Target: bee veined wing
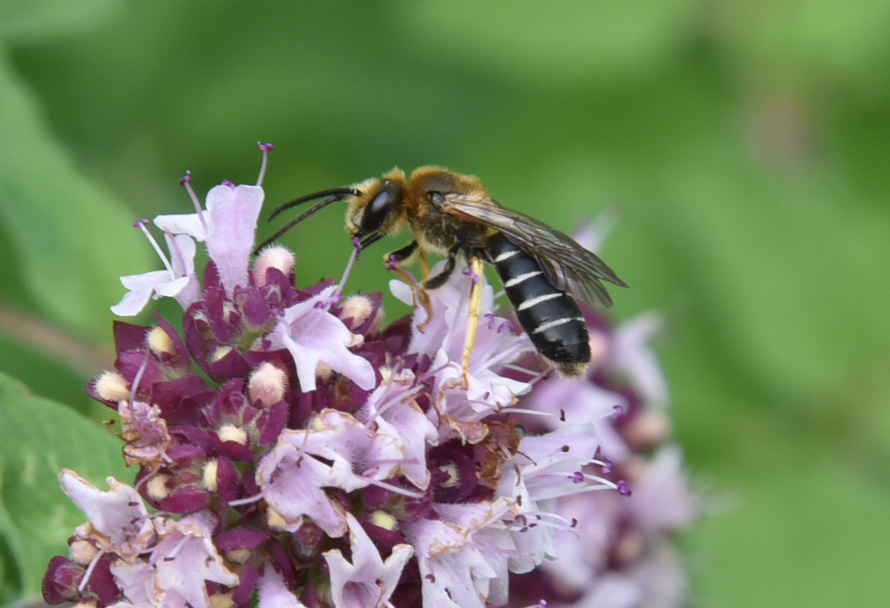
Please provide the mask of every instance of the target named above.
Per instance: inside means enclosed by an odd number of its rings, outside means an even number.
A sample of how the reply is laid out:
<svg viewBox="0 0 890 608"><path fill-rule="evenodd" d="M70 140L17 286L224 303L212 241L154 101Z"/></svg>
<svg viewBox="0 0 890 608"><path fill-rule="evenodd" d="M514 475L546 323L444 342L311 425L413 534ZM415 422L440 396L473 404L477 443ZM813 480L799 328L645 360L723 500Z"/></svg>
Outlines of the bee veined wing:
<svg viewBox="0 0 890 608"><path fill-rule="evenodd" d="M525 214L505 208L490 197L470 194L449 193L433 203L443 211L466 220L474 220L501 232L522 251L536 259L548 279L556 288L566 291L592 304L610 306L612 301L601 281L602 279L626 288L626 285L597 255L581 246L569 236Z"/></svg>

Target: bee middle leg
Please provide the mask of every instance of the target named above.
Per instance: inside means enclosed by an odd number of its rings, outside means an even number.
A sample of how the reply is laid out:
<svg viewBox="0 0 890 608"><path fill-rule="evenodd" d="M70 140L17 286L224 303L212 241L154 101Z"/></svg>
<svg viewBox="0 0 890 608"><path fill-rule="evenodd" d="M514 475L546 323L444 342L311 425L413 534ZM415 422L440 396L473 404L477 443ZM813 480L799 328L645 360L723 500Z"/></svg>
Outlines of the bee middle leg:
<svg viewBox="0 0 890 608"><path fill-rule="evenodd" d="M433 312L429 297L427 292L438 288L445 284L455 268L456 260L459 251L458 247L453 247L448 253L444 267L433 276L428 276L421 282L417 286L415 291L418 299L424 307L427 314L426 319L418 325L418 329L421 333L425 330L432 318Z"/></svg>
<svg viewBox="0 0 890 608"><path fill-rule="evenodd" d="M458 247L452 247L449 251L443 268L435 275L426 277L422 284L426 290L434 290L445 284L455 268L457 256L459 252Z"/></svg>
<svg viewBox="0 0 890 608"><path fill-rule="evenodd" d="M424 286L425 281L420 283L408 272L402 269L399 265L410 259L416 252L420 251L422 263L422 268L426 266L425 257L416 240L407 245L384 256L387 269L393 272L412 287L414 306L422 306L427 314L425 320L418 325L418 330L422 333L430 322L433 314L432 304Z"/></svg>
<svg viewBox="0 0 890 608"><path fill-rule="evenodd" d="M420 263L422 275L425 280L429 277L429 265L427 260L426 253L423 249L419 249L418 255Z"/></svg>

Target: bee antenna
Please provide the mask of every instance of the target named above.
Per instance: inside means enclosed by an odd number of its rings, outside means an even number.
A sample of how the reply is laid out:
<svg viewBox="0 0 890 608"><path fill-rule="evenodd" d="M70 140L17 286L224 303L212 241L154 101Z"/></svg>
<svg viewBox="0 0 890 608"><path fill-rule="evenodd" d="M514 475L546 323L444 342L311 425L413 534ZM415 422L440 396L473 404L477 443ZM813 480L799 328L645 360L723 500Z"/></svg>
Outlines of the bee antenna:
<svg viewBox="0 0 890 608"><path fill-rule="evenodd" d="M338 187L303 196L283 204L276 208L269 217L268 221L272 220L283 211L306 202L324 197L337 197L329 202L334 202L350 195L357 195L361 192L351 187Z"/></svg>
<svg viewBox="0 0 890 608"><path fill-rule="evenodd" d="M320 201L286 224L254 248L254 255L264 247L284 234L307 218L326 206L332 203L340 201L347 196L356 194L359 192L351 188L340 188L326 191L325 191L297 199L281 206L270 217L270 219L281 211L301 203L328 195L328 197Z"/></svg>

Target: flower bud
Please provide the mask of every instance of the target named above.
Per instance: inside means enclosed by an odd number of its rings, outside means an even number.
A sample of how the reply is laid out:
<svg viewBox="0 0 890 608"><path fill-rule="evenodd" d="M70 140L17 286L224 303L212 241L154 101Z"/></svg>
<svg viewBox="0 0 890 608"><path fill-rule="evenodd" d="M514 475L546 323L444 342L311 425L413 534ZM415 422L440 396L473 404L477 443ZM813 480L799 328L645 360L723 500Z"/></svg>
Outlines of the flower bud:
<svg viewBox="0 0 890 608"><path fill-rule="evenodd" d="M295 255L283 246L273 246L263 250L258 256L254 265L253 274L254 282L258 287L262 287L266 285L266 271L272 268L278 269L285 276L289 276L293 271L295 260Z"/></svg>
<svg viewBox="0 0 890 608"><path fill-rule="evenodd" d="M233 442L242 445L247 445L247 434L244 429L228 423L220 428L217 433L220 440L224 442Z"/></svg>
<svg viewBox="0 0 890 608"><path fill-rule="evenodd" d="M129 399L130 388L129 384L125 378L118 372L106 371L99 376L94 382L94 388L98 396L103 400L117 402L123 401Z"/></svg>
<svg viewBox="0 0 890 608"><path fill-rule="evenodd" d="M69 556L72 561L83 566L88 566L95 557L98 552L98 548L92 543L85 540L74 540L69 547Z"/></svg>
<svg viewBox="0 0 890 608"><path fill-rule="evenodd" d="M339 317L345 321L351 319L350 325L354 329L362 325L370 316L374 310L372 301L365 295L358 294L346 298L341 307Z"/></svg>
<svg viewBox="0 0 890 608"><path fill-rule="evenodd" d="M270 506L266 510L266 523L271 530L285 530L287 526L287 523L283 516Z"/></svg>
<svg viewBox="0 0 890 608"><path fill-rule="evenodd" d="M369 519L370 523L381 528L392 531L398 528L397 520L390 513L381 510L377 510L372 512Z"/></svg>
<svg viewBox="0 0 890 608"><path fill-rule="evenodd" d="M288 379L287 372L279 367L269 362L264 362L254 370L249 380L248 391L251 403L259 402L263 407L269 407L283 400L288 386Z"/></svg>
<svg viewBox="0 0 890 608"><path fill-rule="evenodd" d="M215 459L211 459L206 462L203 469L202 482L204 487L211 492L216 492L218 488L217 478L218 468L218 461Z"/></svg>
<svg viewBox="0 0 890 608"><path fill-rule="evenodd" d="M170 488L166 485L170 479L170 475L159 474L154 476L153 476L146 482L145 487L150 498L156 501L160 501L167 497L170 493Z"/></svg>
<svg viewBox="0 0 890 608"><path fill-rule="evenodd" d="M175 354L176 352L176 348L174 343L164 329L160 327L154 327L148 334L146 340L149 348L156 353Z"/></svg>

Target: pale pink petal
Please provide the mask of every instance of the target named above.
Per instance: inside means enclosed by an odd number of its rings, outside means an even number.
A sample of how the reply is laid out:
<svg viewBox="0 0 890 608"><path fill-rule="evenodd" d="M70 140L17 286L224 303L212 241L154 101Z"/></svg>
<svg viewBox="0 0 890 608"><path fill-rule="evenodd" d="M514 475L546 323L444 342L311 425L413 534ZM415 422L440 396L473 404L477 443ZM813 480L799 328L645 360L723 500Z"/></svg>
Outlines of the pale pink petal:
<svg viewBox="0 0 890 608"><path fill-rule="evenodd" d="M626 374L631 384L641 395L646 402L654 406L665 406L670 396L661 366L649 342L656 335L664 328L664 317L657 313L645 313L619 326L616 332L613 357L615 367Z"/></svg>
<svg viewBox="0 0 890 608"><path fill-rule="evenodd" d="M185 311L191 304L201 299L201 287L195 272L194 260L196 253L196 243L190 236L182 234L174 236L171 240L170 234L165 233L172 266L176 274L188 278L187 284L174 296Z"/></svg>
<svg viewBox="0 0 890 608"><path fill-rule="evenodd" d="M122 285L129 290L118 304L111 307L113 313L120 316L135 316L143 310L157 287L171 281L171 274L165 270L158 270L136 275L127 275L120 278Z"/></svg>
<svg viewBox="0 0 890 608"><path fill-rule="evenodd" d="M183 276L157 285L155 290L158 296L165 297L176 297L184 289L189 285L190 277Z"/></svg>
<svg viewBox="0 0 890 608"><path fill-rule="evenodd" d="M349 351L356 338L340 319L315 305L329 298L337 286L331 286L316 296L286 309L279 323L270 335L273 348L287 348L294 358L301 389L305 391L315 390L318 363L322 363L352 380L361 388L367 390L374 387L376 380L374 369L366 359Z"/></svg>
<svg viewBox="0 0 890 608"><path fill-rule="evenodd" d="M539 384L526 398L524 402L525 406L535 410L555 414L551 419L543 418L543 423L551 428L556 428L562 419L573 424L594 424L603 453L617 463L626 458L630 452L626 443L614 428L615 407L628 408L626 397L600 387L593 383L568 380L556 377Z"/></svg>
<svg viewBox="0 0 890 608"><path fill-rule="evenodd" d="M221 585L232 587L238 584L239 580L238 576L226 568L211 538L213 526L209 516L203 513L199 513L175 522L171 520L161 532L163 537L152 553L151 562L155 571L154 586L162 593L166 602L196 608L210 608L209 599L206 592L205 581L217 582Z"/></svg>
<svg viewBox="0 0 890 608"><path fill-rule="evenodd" d="M336 487L349 491L365 487L369 480L384 480L394 474L403 455L395 439L381 430L373 431L349 414L327 408L316 416L309 431L296 431L288 434L286 440L307 453L331 462L331 478Z"/></svg>
<svg viewBox="0 0 890 608"><path fill-rule="evenodd" d="M188 235L199 241L205 241L207 235L203 224L197 213L192 214L177 214L159 215L154 218L153 222L158 228L175 235L181 234Z"/></svg>
<svg viewBox="0 0 890 608"><path fill-rule="evenodd" d="M152 295L153 291L153 287L144 287L129 291L125 294L119 303L110 308L115 315L122 316L133 316L137 315L144 309Z"/></svg>
<svg viewBox="0 0 890 608"><path fill-rule="evenodd" d="M394 438L400 452L402 462L399 467L406 478L419 488L424 489L429 485L430 473L426 463L426 451L428 446L437 443L438 430L412 398L415 390L415 374L407 369L391 375L370 395L364 406L356 412L356 419L365 424L375 424L382 433Z"/></svg>
<svg viewBox="0 0 890 608"><path fill-rule="evenodd" d="M385 563L381 558L378 550L360 524L352 514L347 514L351 553L351 562L346 560L340 550L332 550L322 554L329 567L332 600L337 608L377 608L386 605L395 588L405 564L413 553L412 546L405 544L396 544Z"/></svg>
<svg viewBox="0 0 890 608"><path fill-rule="evenodd" d="M234 187L225 184L212 187L207 196L207 247L209 255L216 265L219 272L221 282L230 296L235 286L248 284L248 272L249 260L253 247L257 221L264 198L264 191L260 186L241 185Z"/></svg>
<svg viewBox="0 0 890 608"><path fill-rule="evenodd" d="M485 552L486 543L477 543L474 535L489 525L496 525L502 517L507 516L512 502L505 499L498 499L494 502L474 505L435 505L436 509L442 518L438 520L423 520L403 526L405 534L414 546L422 579L424 608L485 608L490 593L492 580L507 573L501 551Z"/></svg>
<svg viewBox="0 0 890 608"><path fill-rule="evenodd" d="M683 453L676 444L669 444L659 449L648 464L641 478L634 483L634 491L630 499L629 507L637 514L640 525L653 532L678 530L688 526L702 513L701 498L692 491L688 473L683 466Z"/></svg>
<svg viewBox="0 0 890 608"><path fill-rule="evenodd" d="M142 499L135 489L118 481L112 477L107 478L111 491L101 491L71 470L65 469L58 475L61 486L69 497L86 515L95 529L110 538L113 543L122 541L124 536L137 530L143 520L148 514Z"/></svg>
<svg viewBox="0 0 890 608"><path fill-rule="evenodd" d="M115 563L112 567L116 581L128 603L121 602L113 606L121 607L143 606L148 607L157 604L157 591L154 585L155 571L148 562L140 561L128 563L121 560Z"/></svg>
<svg viewBox="0 0 890 608"><path fill-rule="evenodd" d="M267 566L258 582L258 608L305 608L305 605L297 599L295 595L287 588L283 579L271 566Z"/></svg>
<svg viewBox="0 0 890 608"><path fill-rule="evenodd" d="M263 458L257 469L256 481L262 490L266 501L285 521L287 530L294 531L302 525L304 517L309 517L332 537L342 536L346 529L342 508L328 498L323 487L335 487L336 483L331 467L304 453L299 446L303 433L286 431L275 448Z"/></svg>

